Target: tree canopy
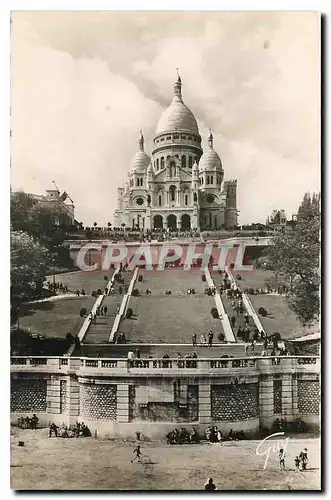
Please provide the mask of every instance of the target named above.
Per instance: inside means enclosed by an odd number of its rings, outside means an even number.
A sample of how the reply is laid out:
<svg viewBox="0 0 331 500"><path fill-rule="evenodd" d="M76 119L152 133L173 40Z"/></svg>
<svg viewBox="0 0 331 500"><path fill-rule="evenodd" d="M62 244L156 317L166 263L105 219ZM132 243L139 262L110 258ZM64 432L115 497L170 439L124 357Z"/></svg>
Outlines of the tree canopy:
<svg viewBox="0 0 331 500"><path fill-rule="evenodd" d="M275 285L285 290L288 303L290 307L296 314L302 325L310 325L318 319L320 310L320 228L321 224L320 201L320 195L306 193L298 210L296 222L292 231L278 234L274 237L273 244L268 248L267 253L270 268L275 271L274 281Z"/></svg>
<svg viewBox="0 0 331 500"><path fill-rule="evenodd" d="M25 232L21 231L11 231L11 303L14 308L18 306L21 302L31 300L39 296L43 285L44 277L52 262L51 256L49 251L31 236Z"/></svg>

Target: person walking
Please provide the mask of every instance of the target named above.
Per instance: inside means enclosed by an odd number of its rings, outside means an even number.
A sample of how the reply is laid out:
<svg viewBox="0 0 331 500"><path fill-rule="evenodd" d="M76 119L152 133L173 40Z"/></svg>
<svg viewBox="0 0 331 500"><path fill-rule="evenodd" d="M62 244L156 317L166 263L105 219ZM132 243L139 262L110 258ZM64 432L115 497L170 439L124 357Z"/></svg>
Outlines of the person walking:
<svg viewBox="0 0 331 500"><path fill-rule="evenodd" d="M197 344L197 337L196 333L193 333L192 338L192 345L194 348Z"/></svg>
<svg viewBox="0 0 331 500"><path fill-rule="evenodd" d="M200 342L203 347L206 343L206 337L204 333L202 333L200 338Z"/></svg>
<svg viewBox="0 0 331 500"><path fill-rule="evenodd" d="M213 333L211 330L208 334L208 347L210 347L211 349L213 342Z"/></svg>
<svg viewBox="0 0 331 500"><path fill-rule="evenodd" d="M236 320L236 318L233 314L230 319L232 328L235 328Z"/></svg>
<svg viewBox="0 0 331 500"><path fill-rule="evenodd" d="M104 314L106 317L107 311L107 306L104 306L103 311L104 309Z"/></svg>

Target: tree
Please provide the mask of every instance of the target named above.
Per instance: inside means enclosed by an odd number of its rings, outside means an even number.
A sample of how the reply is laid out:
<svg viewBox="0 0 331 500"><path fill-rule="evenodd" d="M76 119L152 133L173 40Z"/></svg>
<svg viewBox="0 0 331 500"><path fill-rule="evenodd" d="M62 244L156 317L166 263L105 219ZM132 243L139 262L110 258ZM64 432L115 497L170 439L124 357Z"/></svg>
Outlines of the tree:
<svg viewBox="0 0 331 500"><path fill-rule="evenodd" d="M276 234L273 240L273 244L268 248L267 253L270 268L274 271L273 285L285 292L289 306L296 314L302 325L310 325L319 318L320 302L319 294L320 284L320 226L321 222L320 205L320 195L306 193L298 210L296 225L292 232Z"/></svg>
<svg viewBox="0 0 331 500"><path fill-rule="evenodd" d="M95 229L97 226L97 222L94 222L93 225Z"/></svg>
<svg viewBox="0 0 331 500"><path fill-rule="evenodd" d="M109 229L111 228L112 224L113 223L108 222L107 225Z"/></svg>
<svg viewBox="0 0 331 500"><path fill-rule="evenodd" d="M31 300L39 296L43 286L44 277L48 270L52 262L51 256L48 250L32 237L25 232L21 231L11 231L11 304L14 309L18 307L21 302Z"/></svg>

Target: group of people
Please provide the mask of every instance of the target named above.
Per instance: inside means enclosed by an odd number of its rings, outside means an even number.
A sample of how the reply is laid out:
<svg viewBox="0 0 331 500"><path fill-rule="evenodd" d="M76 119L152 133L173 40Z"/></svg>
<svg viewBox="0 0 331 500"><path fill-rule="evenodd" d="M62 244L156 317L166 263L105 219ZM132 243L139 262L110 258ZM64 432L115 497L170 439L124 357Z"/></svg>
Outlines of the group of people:
<svg viewBox="0 0 331 500"><path fill-rule="evenodd" d="M52 291L56 293L58 291L60 291L62 293L68 293L69 291L68 286L63 284L62 282L55 282L47 281L47 287L49 291Z"/></svg>
<svg viewBox="0 0 331 500"><path fill-rule="evenodd" d="M194 428L189 432L183 427L180 431L177 429L175 429L166 435L166 439L168 444L196 444L200 442L200 439L198 434L195 428Z"/></svg>
<svg viewBox="0 0 331 500"><path fill-rule="evenodd" d="M204 347L205 346L212 347L213 345L213 341L214 335L212 331L210 330L207 335L204 333L201 334L200 339L200 346ZM197 342L197 334L194 332L192 336L192 346L195 347L198 345Z"/></svg>
<svg viewBox="0 0 331 500"><path fill-rule="evenodd" d="M205 288L205 295L211 296L215 296L217 289L216 291L216 287L212 286L207 287L209 288Z"/></svg>
<svg viewBox="0 0 331 500"><path fill-rule="evenodd" d="M223 436L221 432L218 428L217 426L209 426L205 431L205 438L210 442L215 443L217 442L222 443L222 441L234 441L245 440L246 438L245 434L244 434L243 430L237 431L232 430L234 429L230 429L227 437Z"/></svg>
<svg viewBox="0 0 331 500"><path fill-rule="evenodd" d="M300 454L296 456L294 461L295 469L296 472L307 470L308 462L308 452L307 448L304 448L300 453ZM285 452L283 448L281 448L278 455L279 461L279 466L280 470L284 470L286 469L285 464Z"/></svg>
<svg viewBox="0 0 331 500"><path fill-rule="evenodd" d="M287 421L286 419L282 418L281 419L277 418L274 422L273 425L273 429L277 432L284 432L288 431L300 433L301 432L305 432L306 428L306 424L305 423L302 419L298 418L297 418L293 421Z"/></svg>
<svg viewBox="0 0 331 500"><path fill-rule="evenodd" d="M37 414L33 414L32 417L26 416L28 417L19 417L17 420L17 426L23 429L33 429L35 430L39 421L39 418L35 415Z"/></svg>
<svg viewBox="0 0 331 500"><path fill-rule="evenodd" d="M91 437L91 432L87 425L84 424L84 422L81 423L77 421L74 426L67 426L64 424L59 425L58 427L55 423L51 423L49 427L49 439L54 435L55 437L70 438L76 437L77 439L79 436L86 437Z"/></svg>
<svg viewBox="0 0 331 500"><path fill-rule="evenodd" d="M106 305L104 306L99 306L96 310L95 312L90 312L88 317L91 321L92 322L96 323L96 320L97 316L106 316L107 314L108 309Z"/></svg>

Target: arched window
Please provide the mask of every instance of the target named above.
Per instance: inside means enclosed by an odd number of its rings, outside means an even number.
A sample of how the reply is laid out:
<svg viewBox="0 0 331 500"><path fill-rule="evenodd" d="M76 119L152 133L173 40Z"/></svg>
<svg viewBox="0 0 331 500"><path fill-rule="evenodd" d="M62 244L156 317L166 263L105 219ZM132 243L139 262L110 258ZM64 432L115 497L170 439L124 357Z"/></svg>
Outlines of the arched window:
<svg viewBox="0 0 331 500"><path fill-rule="evenodd" d="M143 178L141 178L140 181L140 186L143 186Z"/></svg>
<svg viewBox="0 0 331 500"><path fill-rule="evenodd" d="M188 196L189 195L185 194L185 204L187 207L188 203Z"/></svg>
<svg viewBox="0 0 331 500"><path fill-rule="evenodd" d="M208 175L207 177L207 185L209 185L210 181L210 179Z"/></svg>
<svg viewBox="0 0 331 500"><path fill-rule="evenodd" d="M198 162L198 158L196 155L194 158L195 163L196 162Z"/></svg>
<svg viewBox="0 0 331 500"><path fill-rule="evenodd" d="M186 156L184 155L182 155L181 164L182 168L186 168Z"/></svg>
<svg viewBox="0 0 331 500"><path fill-rule="evenodd" d="M164 157L161 157L161 169L165 168L164 167L165 162Z"/></svg>
<svg viewBox="0 0 331 500"><path fill-rule="evenodd" d="M213 184L213 175L211 175L210 179L210 183Z"/></svg>
<svg viewBox="0 0 331 500"><path fill-rule="evenodd" d="M139 187L139 178L136 178L136 186Z"/></svg>
<svg viewBox="0 0 331 500"><path fill-rule="evenodd" d="M158 197L158 203L160 207L162 204L162 196L160 193Z"/></svg>
<svg viewBox="0 0 331 500"><path fill-rule="evenodd" d="M188 164L189 168L192 168L192 164L193 160L192 156L189 156Z"/></svg>
<svg viewBox="0 0 331 500"><path fill-rule="evenodd" d="M156 169L158 172L159 168L159 159L157 159L156 162Z"/></svg>
<svg viewBox="0 0 331 500"><path fill-rule="evenodd" d="M170 200L171 202L175 202L176 200L176 187L174 186L170 186L169 192L170 196Z"/></svg>

